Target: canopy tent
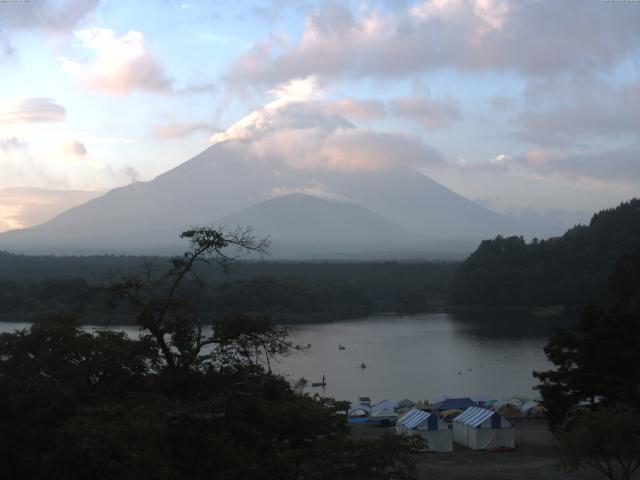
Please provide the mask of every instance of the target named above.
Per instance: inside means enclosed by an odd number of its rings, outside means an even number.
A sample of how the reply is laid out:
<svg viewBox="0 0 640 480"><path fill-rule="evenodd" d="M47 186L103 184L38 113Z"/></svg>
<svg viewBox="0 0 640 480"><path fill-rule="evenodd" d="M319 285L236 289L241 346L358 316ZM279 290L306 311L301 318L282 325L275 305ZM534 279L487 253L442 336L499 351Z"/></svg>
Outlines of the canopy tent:
<svg viewBox="0 0 640 480"><path fill-rule="evenodd" d="M453 421L453 438L455 442L475 450L480 450L506 448L515 448L515 432L513 426L497 412L479 407L471 407L458 416Z"/></svg>
<svg viewBox="0 0 640 480"><path fill-rule="evenodd" d="M470 407L477 405L473 400L467 397L461 398L448 398L439 402L433 404L431 408L439 410L444 410L459 409L464 410Z"/></svg>
<svg viewBox="0 0 640 480"><path fill-rule="evenodd" d="M399 401L397 405L398 409L409 409L413 407L416 403L410 400L405 398L405 399Z"/></svg>
<svg viewBox="0 0 640 480"><path fill-rule="evenodd" d="M416 409L412 409L396 421L396 433L400 434L415 435L421 436L425 441L428 449L438 452L448 452L453 451L452 438L452 431L447 424L435 415L430 412Z"/></svg>
<svg viewBox="0 0 640 480"><path fill-rule="evenodd" d="M397 408L397 403L392 401L386 400L377 403L371 407L371 419L377 423L384 425L391 425L395 423L398 417Z"/></svg>
<svg viewBox="0 0 640 480"><path fill-rule="evenodd" d="M383 400L371 406L371 413L374 414L377 412L385 410L393 410L397 409L398 406L396 402L388 400Z"/></svg>

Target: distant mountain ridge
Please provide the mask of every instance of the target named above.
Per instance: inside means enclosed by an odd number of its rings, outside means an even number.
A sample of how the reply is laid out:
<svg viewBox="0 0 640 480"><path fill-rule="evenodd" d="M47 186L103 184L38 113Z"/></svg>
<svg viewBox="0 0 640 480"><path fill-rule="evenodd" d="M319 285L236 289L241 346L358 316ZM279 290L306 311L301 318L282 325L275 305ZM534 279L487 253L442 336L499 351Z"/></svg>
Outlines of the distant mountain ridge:
<svg viewBox="0 0 640 480"><path fill-rule="evenodd" d="M308 257L319 256L329 253L339 257L369 254L377 255L386 252L390 254L402 247L416 250L425 239L421 236L402 227L373 212L353 203L331 201L304 194L296 193L277 197L247 208L220 219L218 223L228 226L251 225L258 234L268 236L272 242L271 255L277 257L296 256L303 255Z"/></svg>
<svg viewBox="0 0 640 480"><path fill-rule="evenodd" d="M589 224L576 226L560 237L528 243L521 237L500 237L484 241L456 270L452 283L453 303L471 305L581 305L604 300L608 279L623 256L632 254L640 249L640 199L636 198L612 208L594 214Z"/></svg>
<svg viewBox="0 0 640 480"><path fill-rule="evenodd" d="M195 224L225 225L252 221L257 232L289 232L274 237L273 250L285 256L289 250L293 258L348 256L354 249L344 245L358 243L357 251L394 258L399 255L459 256L469 252L481 239L498 234L512 234L523 230L523 225L507 217L490 211L462 197L410 167L364 171L308 170L246 159L238 148L227 148L242 142L234 140L214 145L190 160L148 182L140 182L116 189L61 214L46 223L27 229L0 233L0 248L23 253L173 253L184 248L177 235L184 229ZM293 202L270 202L271 198L295 192L307 192L318 197L328 193L324 198L298 205L297 221L291 210ZM330 230L352 240L319 247L318 232ZM319 204L324 213L318 223L322 228L314 230L314 215L320 215ZM341 215L338 206L346 210ZM352 215L347 222L343 216ZM357 234L356 225L363 230Z"/></svg>

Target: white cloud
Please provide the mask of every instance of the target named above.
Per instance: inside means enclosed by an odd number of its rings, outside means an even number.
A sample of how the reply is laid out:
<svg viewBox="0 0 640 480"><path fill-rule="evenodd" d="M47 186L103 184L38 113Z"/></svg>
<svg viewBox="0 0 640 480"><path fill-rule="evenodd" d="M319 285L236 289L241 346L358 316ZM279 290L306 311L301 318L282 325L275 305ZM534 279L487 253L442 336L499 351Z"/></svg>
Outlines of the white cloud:
<svg viewBox="0 0 640 480"><path fill-rule="evenodd" d="M345 98L336 100L329 100L325 102L327 110L344 116L351 119L370 120L384 117L387 113L387 108L384 102L372 99L366 100L357 100Z"/></svg>
<svg viewBox="0 0 640 480"><path fill-rule="evenodd" d="M22 2L18 5L4 5L2 9L2 23L0 27L4 29L42 30L48 32L67 32L83 19L93 12L96 7L100 4L100 0L39 0Z"/></svg>
<svg viewBox="0 0 640 480"><path fill-rule="evenodd" d="M66 116L66 112L65 108L55 103L52 98L20 98L7 101L0 106L0 125L20 123L31 123L60 122L65 120Z"/></svg>
<svg viewBox="0 0 640 480"><path fill-rule="evenodd" d="M625 148L595 151L568 150L558 149L532 149L513 160L521 167L541 175L550 176L559 176L573 180L580 180L600 184L624 184L637 185L640 181L640 145L632 145Z"/></svg>
<svg viewBox="0 0 640 480"><path fill-rule="evenodd" d="M581 73L609 68L634 57L640 48L640 9L632 5L614 6L598 1L570 0L526 0L515 2L503 0L426 0L411 7L390 12L363 9L358 16L344 4L321 4L315 12L306 18L303 32L298 42L281 49L272 39L257 45L236 60L227 74L227 83L234 88L244 85L261 87L277 84L290 79L316 75L321 79L356 78L400 78L442 68L452 68L470 71L518 72L527 76L554 75L570 72Z"/></svg>
<svg viewBox="0 0 640 480"><path fill-rule="evenodd" d="M142 90L158 92L165 92L170 90L172 86L172 80L167 76L162 62L149 51L143 34L136 31L131 31L119 36L113 30L98 28L75 31L76 36L84 47L92 51L94 55L90 60L82 61L74 59L62 58L57 59L64 72L77 76L90 89L121 95L129 93L135 90Z"/></svg>
<svg viewBox="0 0 640 480"><path fill-rule="evenodd" d="M63 144L61 148L61 152L67 157L74 159L84 159L89 156L86 148L83 143L82 143L77 140L69 140Z"/></svg>
<svg viewBox="0 0 640 480"><path fill-rule="evenodd" d="M462 112L459 103L454 99L450 97L440 99L436 99L420 96L413 96L409 97L402 97L394 99L392 103L392 107L396 115L410 119L419 123L426 129L433 129L447 126L456 121L462 119Z"/></svg>
<svg viewBox="0 0 640 480"><path fill-rule="evenodd" d="M335 112L335 104L311 100L304 101L294 100L286 92L282 97L262 108L254 111L223 132L215 134L211 139L212 143L231 141L225 148L241 152L244 158L275 164L282 163L298 169L319 170L368 170L400 165L419 166L444 163L443 155L427 145L418 137L394 132L381 132L357 128L349 121Z"/></svg>
<svg viewBox="0 0 640 480"><path fill-rule="evenodd" d="M613 138L626 135L640 138L640 75L631 81L620 82L614 85L610 83L589 78L583 78L562 82L542 82L531 87L527 96L528 107L518 118L520 128L516 136L520 139L543 147L577 145L595 138Z"/></svg>

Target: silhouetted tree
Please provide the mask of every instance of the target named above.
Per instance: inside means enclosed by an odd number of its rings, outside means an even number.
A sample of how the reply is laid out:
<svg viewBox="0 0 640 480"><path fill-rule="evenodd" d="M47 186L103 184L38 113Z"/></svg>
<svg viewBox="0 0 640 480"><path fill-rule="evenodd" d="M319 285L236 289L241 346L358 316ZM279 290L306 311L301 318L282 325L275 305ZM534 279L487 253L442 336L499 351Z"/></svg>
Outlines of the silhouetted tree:
<svg viewBox="0 0 640 480"><path fill-rule="evenodd" d="M172 257L169 270L158 272L153 263L146 264L141 274L122 276L111 283L110 288L116 297L125 298L134 309L137 323L150 334L159 348L168 367L187 367L197 360L202 348L211 343L212 339L203 334L202 321L191 294L183 295L181 291L187 281L192 278L201 283L194 268L200 263L215 263L226 271L232 261L250 252L265 253L268 246L268 239L259 240L252 233L251 229L238 229L231 232L205 227L199 227L183 232L180 237L189 240L190 248L181 256Z"/></svg>
<svg viewBox="0 0 640 480"><path fill-rule="evenodd" d="M128 338L125 334L108 331L87 332L78 328L74 318L59 316L48 318L23 331L0 336L0 478L23 479L123 479L146 478L173 479L336 479L415 478L415 466L410 451L410 439L386 437L379 441L352 441L344 417L318 399L302 394L270 369L271 358L286 355L294 346L284 329L274 327L268 318L237 314L211 323L209 330L190 298L194 290L185 286L186 279L198 277L193 265L201 261L216 262L225 268L232 257L225 249L233 245L244 251L261 251L265 244L243 234L231 237L210 229L194 229L184 234L192 243L184 257L175 258L165 273L147 267L142 276L120 278L111 285L115 294L130 301L143 334L138 338Z"/></svg>
<svg viewBox="0 0 640 480"><path fill-rule="evenodd" d="M640 283L638 279L640 272L640 249L635 255L623 257L612 277L609 303L603 307L593 306L586 308L575 327L556 329L545 348L546 355L556 368L548 371L533 373L542 382L539 386L549 417L552 429L569 428L572 415L580 406L593 410L607 405L628 405L640 407L640 308Z"/></svg>
<svg viewBox="0 0 640 480"><path fill-rule="evenodd" d="M640 466L640 410L623 410L615 408L606 408L599 411L579 415L575 420L571 430L561 433L556 436L560 443L563 465L570 470L576 470L584 466L590 466L611 480L629 480Z"/></svg>

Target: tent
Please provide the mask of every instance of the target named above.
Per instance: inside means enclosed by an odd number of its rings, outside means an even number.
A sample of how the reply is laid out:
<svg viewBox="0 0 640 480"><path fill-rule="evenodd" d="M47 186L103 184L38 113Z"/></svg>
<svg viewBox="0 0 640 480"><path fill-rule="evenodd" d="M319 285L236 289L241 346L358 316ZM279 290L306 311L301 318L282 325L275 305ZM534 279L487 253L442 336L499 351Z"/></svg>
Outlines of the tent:
<svg viewBox="0 0 640 480"><path fill-rule="evenodd" d="M371 420L382 425L394 425L398 417L397 408L396 402L385 400L375 404L371 408Z"/></svg>
<svg viewBox="0 0 640 480"><path fill-rule="evenodd" d="M444 420L445 422L450 423L452 422L453 418L454 418L460 414L465 410L459 409L448 409L450 410L446 410L437 412L440 418Z"/></svg>
<svg viewBox="0 0 640 480"><path fill-rule="evenodd" d="M470 399L478 405L482 406L490 404L492 401L492 399L484 395L476 394L478 395L473 395L469 397Z"/></svg>
<svg viewBox="0 0 640 480"><path fill-rule="evenodd" d="M347 415L347 423L365 423L370 422L371 410L369 406L363 405L359 405L348 410Z"/></svg>
<svg viewBox="0 0 640 480"><path fill-rule="evenodd" d="M432 408L442 411L444 410L459 409L464 410L472 406L476 406L477 405L474 401L467 397L461 398L448 398L439 402L433 404Z"/></svg>
<svg viewBox="0 0 640 480"><path fill-rule="evenodd" d="M415 404L416 403L406 398L404 399L399 401L397 405L398 410L407 409L411 409Z"/></svg>
<svg viewBox="0 0 640 480"><path fill-rule="evenodd" d="M528 401L523 405L521 409L523 413L530 417L534 417L538 418L540 417L544 417L545 411L544 407L540 403L536 401Z"/></svg>
<svg viewBox="0 0 640 480"><path fill-rule="evenodd" d="M502 416L510 419L514 419L522 416L522 414L520 406L510 403L500 402L492 405L492 409L498 413Z"/></svg>
<svg viewBox="0 0 640 480"><path fill-rule="evenodd" d="M428 449L438 452L448 452L453 451L452 437L452 431L446 423L440 419L437 415L430 412L416 409L412 409L396 421L396 433L400 434L415 435L421 436L425 441Z"/></svg>
<svg viewBox="0 0 640 480"><path fill-rule="evenodd" d="M480 450L506 448L515 448L515 432L511 423L505 419L497 412L479 407L471 407L458 416L453 421L453 438L455 442L475 450Z"/></svg>
<svg viewBox="0 0 640 480"><path fill-rule="evenodd" d="M380 411L385 410L393 410L397 409L398 406L396 402L388 400L383 400L371 406L371 413L373 414Z"/></svg>

